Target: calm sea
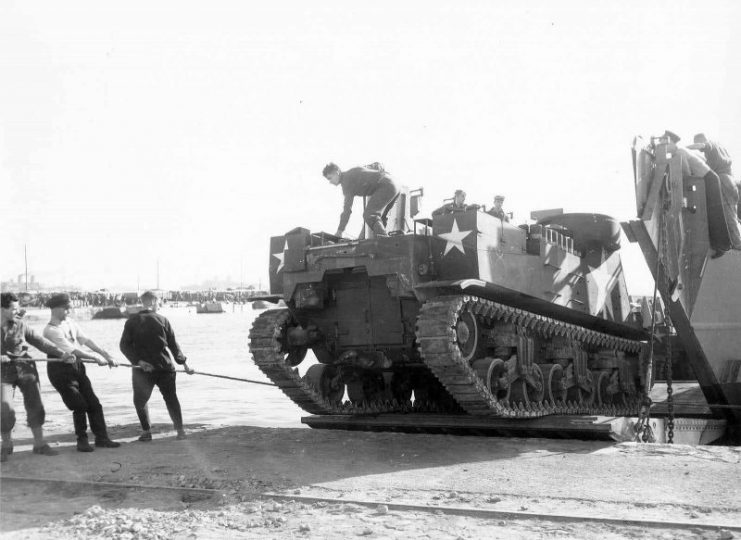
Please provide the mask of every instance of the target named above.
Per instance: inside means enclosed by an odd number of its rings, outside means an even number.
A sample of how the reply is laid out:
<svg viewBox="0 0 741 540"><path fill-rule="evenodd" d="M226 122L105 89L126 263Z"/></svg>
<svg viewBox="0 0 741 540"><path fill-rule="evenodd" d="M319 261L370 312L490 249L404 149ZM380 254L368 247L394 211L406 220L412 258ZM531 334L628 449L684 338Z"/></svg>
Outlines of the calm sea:
<svg viewBox="0 0 741 540"><path fill-rule="evenodd" d="M227 425L250 425L266 427L301 427L300 417L305 414L276 388L197 375L179 374L176 378L185 424ZM192 368L198 371L264 381L268 380L252 362L248 347L248 334L253 321L261 311L253 311L250 305L225 305L226 312L219 314L196 314L194 308L165 308L160 311L171 321L177 339ZM87 372L104 409L107 422L110 426L139 423L132 403L131 369L122 366L114 369L86 364ZM67 433L72 431L71 413L67 410L58 394L48 381L45 364L38 363L43 399L47 414L45 429L49 433ZM120 351L118 345L125 320L86 320L82 317L73 315L83 331L122 363L128 363ZM152 423L171 423L159 391L155 389L149 403ZM33 328L41 332L49 319L49 310L28 310L26 319ZM25 413L20 392L16 391L14 402L18 417L15 437L26 436ZM299 369L303 375L308 364L315 362L310 354ZM41 353L32 348L33 357L44 357Z"/></svg>

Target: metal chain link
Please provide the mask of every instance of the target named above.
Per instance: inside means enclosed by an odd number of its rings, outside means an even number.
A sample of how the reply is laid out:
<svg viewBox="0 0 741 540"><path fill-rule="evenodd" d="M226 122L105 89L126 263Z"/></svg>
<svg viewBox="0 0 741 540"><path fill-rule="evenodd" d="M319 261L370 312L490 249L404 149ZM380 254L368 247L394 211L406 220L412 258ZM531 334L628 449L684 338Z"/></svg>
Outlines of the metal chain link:
<svg viewBox="0 0 741 540"><path fill-rule="evenodd" d="M668 272L669 268L668 237L668 213L671 207L671 187L669 183L670 178L667 174L665 181L662 202L660 216L660 241L658 257L663 262L664 272L660 271L662 265L659 265L659 274L657 278L660 282L660 287L664 292L667 303L672 301L671 296L672 292L669 286ZM667 442L673 445L674 429L674 410L672 378L672 356L671 337L668 333L665 337L666 350L665 369L665 377L667 388ZM665 312L665 325L667 329L671 328L671 321Z"/></svg>
<svg viewBox="0 0 741 540"><path fill-rule="evenodd" d="M672 352L672 348L670 336L667 336L666 349L666 353L667 357L666 362L666 373L667 395L667 407L668 411L667 422L667 441L669 444L673 444L674 432L674 406L672 381L672 367L673 363Z"/></svg>

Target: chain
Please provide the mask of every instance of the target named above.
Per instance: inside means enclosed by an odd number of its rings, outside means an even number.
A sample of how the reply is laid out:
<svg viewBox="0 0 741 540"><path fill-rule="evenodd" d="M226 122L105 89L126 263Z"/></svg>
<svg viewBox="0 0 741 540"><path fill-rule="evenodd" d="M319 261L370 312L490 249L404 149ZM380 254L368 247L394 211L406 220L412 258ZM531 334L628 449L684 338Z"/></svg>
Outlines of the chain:
<svg viewBox="0 0 741 540"><path fill-rule="evenodd" d="M671 204L671 188L669 183L670 179L668 175L664 177L665 183L662 192L665 198L662 202L660 215L659 250L657 257L660 262L663 258L664 264L664 272L661 271L661 265L657 263L659 275L656 279L661 281L661 287L665 294L667 299L667 303L672 301L671 296L672 292L669 287L668 272L669 268L668 261L669 256L668 249L668 221L667 217ZM672 356L671 337L668 332L665 338L666 347L665 372L665 376L667 388L667 442L672 445L674 434L674 409L672 379L672 365L673 361ZM670 320L665 312L665 325L668 330L671 327Z"/></svg>
<svg viewBox="0 0 741 540"><path fill-rule="evenodd" d="M666 349L666 374L667 396L667 407L668 411L667 422L667 441L670 445L673 443L674 433L674 406L672 381L672 366L673 362L671 341L670 336L667 336Z"/></svg>

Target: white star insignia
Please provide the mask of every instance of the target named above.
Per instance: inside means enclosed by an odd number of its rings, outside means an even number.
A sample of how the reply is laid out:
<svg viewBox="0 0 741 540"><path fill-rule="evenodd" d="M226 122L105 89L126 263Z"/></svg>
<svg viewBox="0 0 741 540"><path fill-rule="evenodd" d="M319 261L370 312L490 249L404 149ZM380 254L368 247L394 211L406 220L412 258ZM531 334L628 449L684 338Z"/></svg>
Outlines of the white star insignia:
<svg viewBox="0 0 741 540"><path fill-rule="evenodd" d="M287 248L287 241L284 241L284 245L283 250L279 253L272 254L272 257L274 257L279 260L279 264L276 270L276 273L280 272L284 265L284 261L285 251Z"/></svg>
<svg viewBox="0 0 741 540"><path fill-rule="evenodd" d="M443 256L447 255L453 248L458 249L463 254L465 254L462 242L463 239L473 232L473 230L459 231L457 223L454 217L452 228L450 232L439 234L440 237L446 240L446 247Z"/></svg>

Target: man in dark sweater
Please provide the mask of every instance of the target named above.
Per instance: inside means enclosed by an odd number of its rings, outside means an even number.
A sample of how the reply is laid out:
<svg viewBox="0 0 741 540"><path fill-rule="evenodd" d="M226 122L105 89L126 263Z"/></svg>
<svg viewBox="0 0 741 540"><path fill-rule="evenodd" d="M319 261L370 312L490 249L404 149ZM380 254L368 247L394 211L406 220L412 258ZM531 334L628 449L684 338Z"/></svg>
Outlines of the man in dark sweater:
<svg viewBox="0 0 741 540"><path fill-rule="evenodd" d="M365 222L377 236L388 236L384 223L384 218L399 196L400 190L388 173L378 163L374 166L356 167L343 172L336 164L330 163L323 168L323 175L333 186L341 185L345 199L336 236L342 237L352 211L353 201L356 196L368 197L363 216Z"/></svg>
<svg viewBox="0 0 741 540"><path fill-rule="evenodd" d="M167 348L177 363L182 365L189 375L194 371L188 367L185 357L180 349L169 321L163 316L157 313L158 299L154 293L147 291L140 297L145 309L131 316L125 324L120 343L120 350L135 367L132 371L133 399L143 432L139 440L145 442L152 440L147 403L155 385L160 390L177 433L177 439L187 438L183 425L181 408L176 392L176 372Z"/></svg>

